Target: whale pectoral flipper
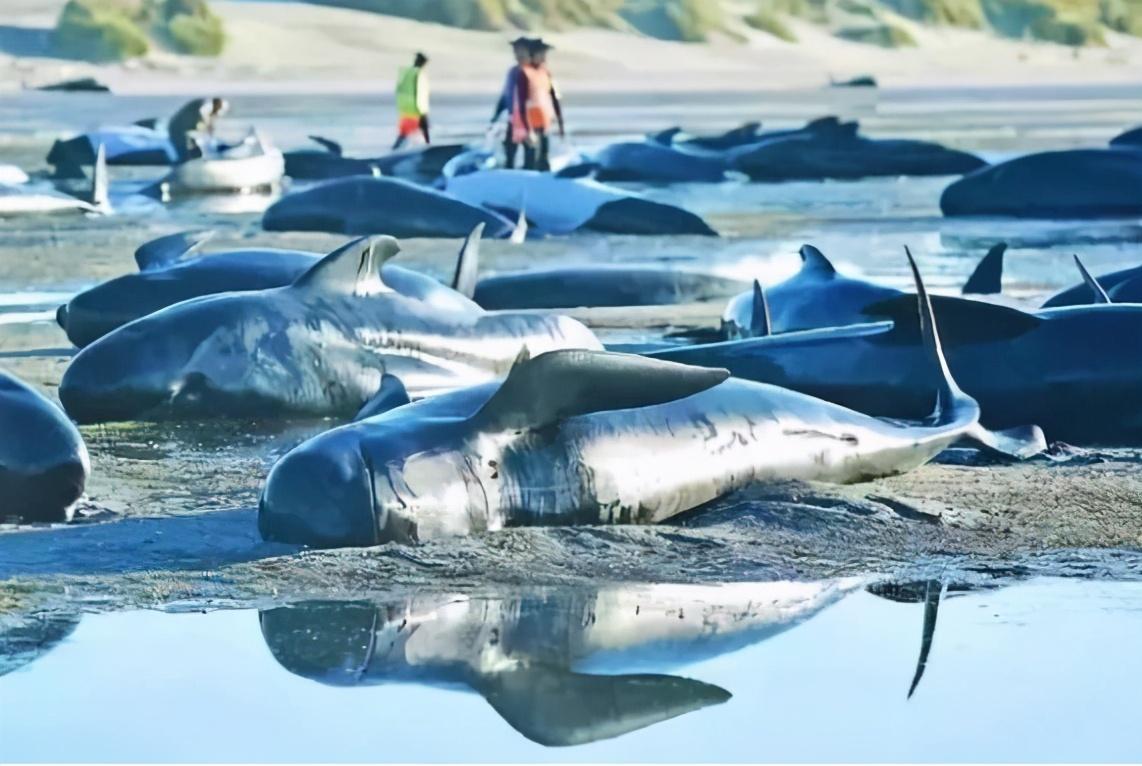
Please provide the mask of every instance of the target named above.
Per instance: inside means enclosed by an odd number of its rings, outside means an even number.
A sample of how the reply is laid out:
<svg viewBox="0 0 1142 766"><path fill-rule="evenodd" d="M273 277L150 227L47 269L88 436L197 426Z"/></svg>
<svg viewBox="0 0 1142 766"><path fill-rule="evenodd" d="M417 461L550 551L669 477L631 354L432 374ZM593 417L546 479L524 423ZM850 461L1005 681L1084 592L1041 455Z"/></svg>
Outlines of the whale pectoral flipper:
<svg viewBox="0 0 1142 766"><path fill-rule="evenodd" d="M615 737L697 710L727 701L732 695L720 687L687 678L656 674L590 675L550 666L533 666L520 669L478 676L470 683L509 725L530 740L548 746L573 746Z"/></svg>
<svg viewBox="0 0 1142 766"><path fill-rule="evenodd" d="M377 393L373 395L355 417L353 421L359 421L388 411L410 403L411 399L405 387L398 377L386 373L382 375L382 381Z"/></svg>
<svg viewBox="0 0 1142 766"><path fill-rule="evenodd" d="M501 386L473 417L476 427L487 430L513 430L542 428L569 417L596 412L652 406L677 400L712 388L730 377L727 370L698 367L648 358L637 355L585 350L556 350L528 359L518 360Z"/></svg>
<svg viewBox="0 0 1142 766"><path fill-rule="evenodd" d="M337 142L321 136L313 135L309 135L308 138L326 149L329 153L339 157L343 155L343 147Z"/></svg>
<svg viewBox="0 0 1142 766"><path fill-rule="evenodd" d="M293 287L361 296L373 295L391 290L381 280L380 270L383 264L400 252L400 247L395 238L388 236L369 236L356 239L326 255L293 283Z"/></svg>
<svg viewBox="0 0 1142 766"><path fill-rule="evenodd" d="M770 311L764 289L756 278L753 282L753 297L750 327L752 337L764 337L771 334Z"/></svg>
<svg viewBox="0 0 1142 766"><path fill-rule="evenodd" d="M452 284L453 289L470 299L474 297L478 277L480 244L485 225L482 221L477 224L470 234L465 239L459 254Z"/></svg>
<svg viewBox="0 0 1142 766"><path fill-rule="evenodd" d="M181 260L185 260L199 251L202 246L214 236L216 232L210 229L185 231L157 238L142 245L135 251L134 258L141 272L169 266Z"/></svg>
<svg viewBox="0 0 1142 766"><path fill-rule="evenodd" d="M109 182L105 147L101 142L97 150L92 175L92 183L86 201L95 207L101 209L109 208Z"/></svg>
<svg viewBox="0 0 1142 766"><path fill-rule="evenodd" d="M991 248L974 270L962 289L963 295L974 294L1000 294L1002 290L1001 284L1005 252L1008 246L1006 242L1000 242Z"/></svg>
<svg viewBox="0 0 1142 766"><path fill-rule="evenodd" d="M1077 254L1074 254L1074 261L1081 275L1084 282L1092 292L1093 295L1092 304L1108 304L1113 303L1104 289L1092 275L1088 271Z"/></svg>

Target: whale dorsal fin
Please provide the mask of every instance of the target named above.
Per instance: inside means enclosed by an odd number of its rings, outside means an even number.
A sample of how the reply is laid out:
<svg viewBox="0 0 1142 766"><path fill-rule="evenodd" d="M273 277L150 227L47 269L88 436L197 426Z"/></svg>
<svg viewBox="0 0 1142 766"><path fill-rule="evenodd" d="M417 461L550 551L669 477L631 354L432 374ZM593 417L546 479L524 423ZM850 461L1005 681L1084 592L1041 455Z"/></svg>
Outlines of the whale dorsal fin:
<svg viewBox="0 0 1142 766"><path fill-rule="evenodd" d="M325 256L294 282L295 287L360 296L368 296L390 291L380 278L381 265L401 251L396 239L390 236L370 236L359 238L350 242Z"/></svg>
<svg viewBox="0 0 1142 766"><path fill-rule="evenodd" d="M465 239L459 254L452 283L453 289L470 299L474 297L478 274L479 248L485 224L481 221Z"/></svg>
<svg viewBox="0 0 1142 766"><path fill-rule="evenodd" d="M96 208L106 210L109 206L109 183L105 145L100 143L97 149L92 172L91 185L86 194L86 201Z"/></svg>
<svg viewBox="0 0 1142 766"><path fill-rule="evenodd" d="M1092 304L1108 304L1112 302L1105 290L1089 272L1077 254L1073 255L1076 266L1079 270L1084 282L1089 288L1093 295Z"/></svg>
<svg viewBox="0 0 1142 766"><path fill-rule="evenodd" d="M216 231L206 229L181 232L157 238L142 245L136 250L134 256L140 271L148 271L167 267L177 262L188 259L198 253L202 246L214 236Z"/></svg>
<svg viewBox="0 0 1142 766"><path fill-rule="evenodd" d="M529 229L529 225L526 216L526 198L521 203L516 224L510 236L510 243L519 245L525 242Z"/></svg>
<svg viewBox="0 0 1142 766"><path fill-rule="evenodd" d="M815 273L823 276L830 275L834 275L836 271L834 266L822 252L814 246L806 244L802 246L799 252L803 262L802 271Z"/></svg>
<svg viewBox="0 0 1142 766"><path fill-rule="evenodd" d="M573 746L615 737L697 710L727 701L732 695L720 687L687 678L656 674L590 675L548 665L533 665L519 669L477 676L471 684L510 726L532 741L547 746Z"/></svg>
<svg viewBox="0 0 1142 766"><path fill-rule="evenodd" d="M658 132L649 134L648 139L650 142L668 146L672 144L677 136L682 132L682 128L676 126Z"/></svg>
<svg viewBox="0 0 1142 766"><path fill-rule="evenodd" d="M770 314L767 300L764 290L759 281L755 279L753 283L753 297L750 328L751 337L764 337L771 334L771 327Z"/></svg>
<svg viewBox="0 0 1142 766"><path fill-rule="evenodd" d="M1002 290L1001 284L1005 252L1008 246L1006 242L1000 242L992 247L979 263L965 284L962 290L962 294L999 294Z"/></svg>
<svg viewBox="0 0 1142 766"><path fill-rule="evenodd" d="M313 135L309 135L308 138L323 147L330 153L339 157L343 155L343 147L337 142L321 136Z"/></svg>
<svg viewBox="0 0 1142 766"><path fill-rule="evenodd" d="M730 376L727 370L698 367L652 359L637 355L599 351L566 349L548 352L533 358L519 358L498 390L473 417L477 427L488 431L536 429L551 425L566 418L596 412L643 407L667 403L712 388Z"/></svg>

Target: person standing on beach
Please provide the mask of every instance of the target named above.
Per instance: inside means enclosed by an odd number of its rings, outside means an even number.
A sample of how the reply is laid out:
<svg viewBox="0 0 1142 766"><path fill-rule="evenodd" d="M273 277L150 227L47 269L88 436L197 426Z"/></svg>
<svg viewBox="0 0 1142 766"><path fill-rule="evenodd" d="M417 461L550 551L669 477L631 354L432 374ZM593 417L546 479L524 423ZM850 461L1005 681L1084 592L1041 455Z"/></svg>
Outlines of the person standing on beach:
<svg viewBox="0 0 1142 766"><path fill-rule="evenodd" d="M565 127L561 104L556 86L546 63L547 53L553 47L540 39L531 41L529 63L522 68L527 81L526 120L533 138L525 148L525 167L545 172L550 170L550 130L553 123L558 122L560 136L565 138Z"/></svg>
<svg viewBox="0 0 1142 766"><path fill-rule="evenodd" d="M194 99L186 103L168 120L168 135L179 163L201 155L201 149L198 144L196 134L203 134L213 137L216 122L229 108L229 103L220 97L209 99Z"/></svg>
<svg viewBox="0 0 1142 766"><path fill-rule="evenodd" d="M392 149L399 149L413 134L421 133L426 144L430 143L429 126L429 110L430 88L426 67L429 58L423 53L417 52L412 66L402 68L398 74L396 89L396 98L398 114L398 135Z"/></svg>
<svg viewBox="0 0 1142 766"><path fill-rule="evenodd" d="M491 120L492 125L507 111L509 118L509 125L504 139L505 167L509 169L514 167L518 146L527 143L531 135L530 127L527 121L526 106L528 95L528 88L524 67L530 65L532 40L525 37L519 37L511 43L516 62L508 71L501 93Z"/></svg>

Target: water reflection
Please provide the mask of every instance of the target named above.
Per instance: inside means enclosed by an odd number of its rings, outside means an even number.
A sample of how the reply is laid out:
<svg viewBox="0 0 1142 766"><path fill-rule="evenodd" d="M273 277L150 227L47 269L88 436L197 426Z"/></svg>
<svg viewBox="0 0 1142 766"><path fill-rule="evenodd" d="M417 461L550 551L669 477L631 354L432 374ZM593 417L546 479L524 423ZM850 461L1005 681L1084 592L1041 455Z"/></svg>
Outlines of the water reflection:
<svg viewBox="0 0 1142 766"><path fill-rule="evenodd" d="M80 622L80 614L45 612L33 612L25 615L15 614L4 615L3 624L0 628L0 677L12 672L37 660L52 650L70 636Z"/></svg>
<svg viewBox="0 0 1142 766"><path fill-rule="evenodd" d="M260 612L262 637L276 660L290 672L328 685L349 686L404 682L470 690L482 695L507 723L533 742L551 746L578 745L618 736L730 699L728 690L682 676L638 671L686 665L763 641L800 624L860 586L860 581L855 579L807 583L784 582L714 586L676 585L617 586L588 591L540 589L509 596L418 595L399 602L345 601L310 601Z"/></svg>

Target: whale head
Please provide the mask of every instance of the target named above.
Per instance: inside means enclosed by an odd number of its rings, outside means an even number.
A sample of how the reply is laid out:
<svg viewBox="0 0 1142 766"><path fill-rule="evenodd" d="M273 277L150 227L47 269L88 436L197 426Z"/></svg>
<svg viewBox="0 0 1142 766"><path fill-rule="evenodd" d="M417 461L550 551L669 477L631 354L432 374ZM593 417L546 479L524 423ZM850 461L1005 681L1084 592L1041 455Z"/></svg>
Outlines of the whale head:
<svg viewBox="0 0 1142 766"><path fill-rule="evenodd" d="M408 543L443 535L461 534L487 528L487 502L465 453L462 439L452 438L448 419L407 428L398 422L366 436L357 424L333 430L302 444L278 461L268 475L259 504L259 530L265 540L321 547L362 547L394 542Z"/></svg>

